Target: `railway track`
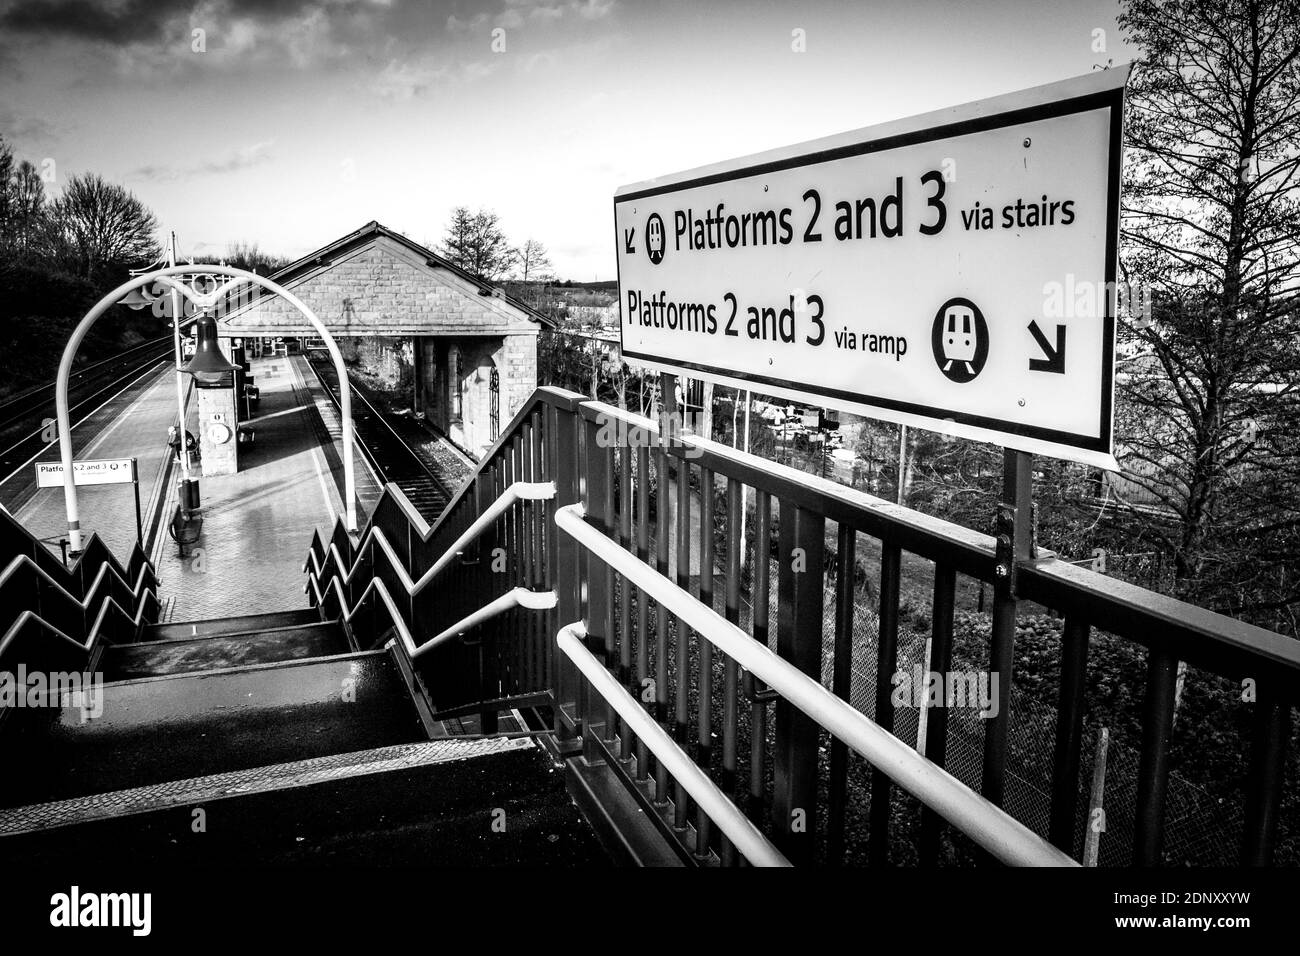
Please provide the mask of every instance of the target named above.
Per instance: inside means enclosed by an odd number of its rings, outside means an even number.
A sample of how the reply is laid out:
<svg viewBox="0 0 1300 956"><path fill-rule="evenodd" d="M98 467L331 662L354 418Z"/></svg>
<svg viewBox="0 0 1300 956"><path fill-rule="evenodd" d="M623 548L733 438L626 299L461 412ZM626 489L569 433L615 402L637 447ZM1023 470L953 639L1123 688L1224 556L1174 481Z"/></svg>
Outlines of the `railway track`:
<svg viewBox="0 0 1300 956"><path fill-rule="evenodd" d="M125 396L133 394L137 387L162 365L171 361L173 356L173 337L168 335L141 344L100 362L75 370L69 380L69 402L73 429ZM55 416L55 383L51 383L0 402L0 475L0 486L5 486L5 500L11 503L22 497L23 473L48 448Z"/></svg>
<svg viewBox="0 0 1300 956"><path fill-rule="evenodd" d="M357 440L383 481L396 484L424 519L432 525L454 494L440 475L438 462L418 447L424 431L415 423L402 421L382 411L365 387L352 380L352 416ZM309 355L306 359L337 408L340 404L336 371L332 364Z"/></svg>

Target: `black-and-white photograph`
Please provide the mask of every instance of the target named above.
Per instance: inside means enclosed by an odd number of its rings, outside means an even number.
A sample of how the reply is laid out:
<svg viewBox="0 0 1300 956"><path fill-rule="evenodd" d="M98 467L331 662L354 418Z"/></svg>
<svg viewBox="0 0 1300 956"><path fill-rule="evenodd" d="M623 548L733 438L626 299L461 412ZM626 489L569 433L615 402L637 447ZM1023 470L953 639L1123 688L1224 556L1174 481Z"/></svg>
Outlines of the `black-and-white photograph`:
<svg viewBox="0 0 1300 956"><path fill-rule="evenodd" d="M996 922L1111 938L1282 932L1300 868L1300 55L1300 0L806 0L0 0L0 873L0 921L53 939L197 939L199 926L244 933L255 919L332 939L333 920L395 930L438 903L497 922L506 905L581 932L591 908L657 926L695 884L648 870L798 868L818 874L798 886L718 873L704 908L731 924L777 893L791 904L781 923L855 900L906 935L969 936L934 913L959 898Z"/></svg>

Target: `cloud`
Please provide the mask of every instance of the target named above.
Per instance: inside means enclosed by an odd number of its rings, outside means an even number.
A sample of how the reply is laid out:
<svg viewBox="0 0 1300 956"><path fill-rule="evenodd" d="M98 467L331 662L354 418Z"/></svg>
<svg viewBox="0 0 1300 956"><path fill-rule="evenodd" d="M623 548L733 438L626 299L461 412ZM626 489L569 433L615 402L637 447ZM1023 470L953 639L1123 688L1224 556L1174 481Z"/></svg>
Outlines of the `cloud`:
<svg viewBox="0 0 1300 956"><path fill-rule="evenodd" d="M21 115L8 108L0 108L0 135L12 144L17 143L28 143L44 145L52 143L56 137L55 126L42 117Z"/></svg>
<svg viewBox="0 0 1300 956"><path fill-rule="evenodd" d="M168 20L192 8L194 0L130 0L112 5L88 0L20 0L0 15L0 27L7 32L26 34L30 36L71 37L117 44L160 38Z"/></svg>
<svg viewBox="0 0 1300 956"><path fill-rule="evenodd" d="M447 45L501 28L509 31L554 29L567 32L567 24L602 19L615 10L615 0L481 0L471 6L458 0L13 0L0 2L0 67L3 63L3 47L12 46L14 55L38 57L56 43L64 54L79 60L90 46L94 59L120 75L154 82L224 71L257 69L266 72L328 70L371 74L383 70L371 83L377 95L400 100L418 96L445 79L472 79L495 70L480 63L445 68L426 62L435 48L441 58L456 60ZM545 58L529 63L530 68L550 65Z"/></svg>
<svg viewBox="0 0 1300 956"><path fill-rule="evenodd" d="M370 86L372 92L384 98L399 102L406 101L426 95L436 86L460 83L483 78L492 74L497 68L496 62L479 60L459 63L447 62L436 63L430 60L404 62L393 60L375 78Z"/></svg>
<svg viewBox="0 0 1300 956"><path fill-rule="evenodd" d="M447 31L453 34L468 34L482 32L490 26L518 29L531 22L544 24L558 21L566 17L575 17L585 20L597 20L609 15L615 7L616 0L506 0L498 13L482 11L468 17L460 17L453 13L447 20Z"/></svg>
<svg viewBox="0 0 1300 956"><path fill-rule="evenodd" d="M271 148L274 141L264 141L235 149L224 156L185 166L152 164L140 167L132 171L128 176L154 182L169 182L201 176L226 174L236 172L268 162L272 159Z"/></svg>
<svg viewBox="0 0 1300 956"><path fill-rule="evenodd" d="M116 0L18 0L0 12L0 34L14 41L80 42L112 50L120 72L146 75L166 67L180 68L209 64L286 63L299 68L349 57L358 43L373 44L376 38L401 39L406 20L420 12L421 0ZM205 48L201 57L192 47L193 33L203 30Z"/></svg>

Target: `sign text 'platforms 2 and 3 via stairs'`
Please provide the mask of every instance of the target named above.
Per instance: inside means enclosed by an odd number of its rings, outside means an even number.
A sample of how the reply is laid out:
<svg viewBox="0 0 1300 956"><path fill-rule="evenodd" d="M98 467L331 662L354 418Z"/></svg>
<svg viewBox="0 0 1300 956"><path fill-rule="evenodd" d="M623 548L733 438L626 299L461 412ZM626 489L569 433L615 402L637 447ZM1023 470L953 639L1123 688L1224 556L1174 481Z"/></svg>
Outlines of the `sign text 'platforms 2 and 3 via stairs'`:
<svg viewBox="0 0 1300 956"><path fill-rule="evenodd" d="M636 364L1039 453L1112 468L1112 411L1121 140L1125 67L622 187L615 196L623 355Z"/></svg>

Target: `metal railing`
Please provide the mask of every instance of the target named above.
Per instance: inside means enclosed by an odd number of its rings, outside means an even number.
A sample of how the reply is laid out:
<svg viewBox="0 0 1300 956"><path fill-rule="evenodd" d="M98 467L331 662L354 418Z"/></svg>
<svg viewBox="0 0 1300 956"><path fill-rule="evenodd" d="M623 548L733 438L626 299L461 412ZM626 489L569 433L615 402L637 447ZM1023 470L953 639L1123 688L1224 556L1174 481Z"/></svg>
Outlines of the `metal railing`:
<svg viewBox="0 0 1300 956"><path fill-rule="evenodd" d="M1278 832L1292 709L1300 689L1300 642L1106 577L1048 554L1015 563L1014 588L996 571L999 561L994 538L692 435L662 441L656 422L559 389L539 389L485 456L478 471L430 527L391 486L376 507L360 548L337 528L329 545L313 541L315 574L337 574L358 597L372 577L412 584L438 565L438 582L398 608L424 641L510 587L557 593L554 610L506 612L487 628L475 649L451 640L423 662L435 708L463 707L494 696L541 694L551 701L556 733L580 738L589 759L607 759L696 858L738 862L736 848L617 710L590 698L591 684L554 639L568 622L585 621L585 646L673 740L795 863L890 862L906 784L882 766L861 764L858 750L781 694L761 675L696 634L686 609L638 584L622 554L655 571L743 633L871 722L877 736L894 734L896 716L889 679L898 671L904 556L925 561L931 600L929 671L946 675L953 666L957 582L963 578L994 587L985 676L1000 689L1001 707L983 723L983 765L976 790L990 805L1005 806L1018 607L1027 601L1063 615L1048 840L1076 858L1083 826L1081 755L1092 633L1107 632L1145 654L1146 670L1132 863L1160 864L1178 661L1236 680L1250 677L1256 689L1250 751L1242 754L1245 820L1239 853L1244 864L1269 864ZM855 567L862 537L880 566L872 628L857 627ZM937 864L951 819L925 805L914 831L916 861ZM921 755L932 769L944 769L950 704L930 705ZM554 523L559 509L581 502L584 526L617 546L617 554L583 547ZM554 498L516 501L485 519L494 500L516 483L554 483ZM872 700L851 700L857 665L870 661L876 677ZM955 826L997 856L977 830L1002 824L982 810ZM479 529L474 549L457 547L461 560L437 564L472 526ZM863 825L849 816L870 795Z"/></svg>
<svg viewBox="0 0 1300 956"><path fill-rule="evenodd" d="M305 591L326 616L341 616L355 633L383 634L392 629L409 662L416 667L433 649L441 647L495 619L518 609L537 612L553 609L558 601L553 591L537 591L515 586L462 616L453 624L432 632L426 623L434 618L418 613L427 594L444 574L465 561L467 551L477 547L509 510L520 503L552 500L555 493L554 483L516 481L505 487L417 578L412 575L383 528L372 519L355 549L339 525L327 546L315 534L304 569L309 576ZM396 496L407 519L419 518L395 485L389 485L386 494ZM398 538L409 547L410 531ZM449 615L444 607L437 620L446 620ZM367 620L359 617L364 610L372 616ZM487 683L475 683L487 694ZM489 680L480 663L479 674Z"/></svg>
<svg viewBox="0 0 1300 956"><path fill-rule="evenodd" d="M6 667L21 663L31 667L61 661L83 665L93 657L101 640L126 644L138 640L144 628L155 619L159 606L151 567L142 567L134 588L127 584L112 567L104 563L84 599L76 596L26 554L17 556L0 573L0 604L19 613L0 637L0 662ZM53 647L42 638L47 635L61 642Z"/></svg>
<svg viewBox="0 0 1300 956"><path fill-rule="evenodd" d="M587 523L583 505L575 504L560 508L556 523L602 563L721 652L815 722L972 839L995 858L1010 865L1039 866L1077 866L1071 858L874 723L851 706L700 601Z"/></svg>
<svg viewBox="0 0 1300 956"><path fill-rule="evenodd" d="M516 587L422 643L417 643L391 594L383 581L376 577L370 580L360 598L353 604L348 603L341 575L336 575L328 578L324 586L314 570L310 570L307 589L313 604L329 616L341 615L344 622L359 630L358 613L371 606L372 597L383 608L389 623L410 660L416 660L435 648L514 608L545 610L556 606L556 597L553 592L536 592ZM369 633L377 632L373 625L365 630ZM331 608L330 600L337 601L337 608Z"/></svg>
<svg viewBox="0 0 1300 956"><path fill-rule="evenodd" d="M121 564L96 534L91 536L77 562L68 569L7 512L0 512L0 559L5 560L0 576L0 606L8 619L0 623L0 666L7 668L21 663L33 668L59 662L82 667L95 656L101 642L124 643L138 640L144 628L155 620L159 607L155 572L137 543L126 567Z"/></svg>
<svg viewBox="0 0 1300 956"><path fill-rule="evenodd" d="M680 781L685 790L709 818L717 822L722 831L749 863L759 866L790 866L790 862L649 715L641 705L610 673L596 656L584 646L586 626L580 621L564 627L557 636L557 646L577 667L583 676L605 701L615 709L630 731L645 744L674 780Z"/></svg>

